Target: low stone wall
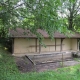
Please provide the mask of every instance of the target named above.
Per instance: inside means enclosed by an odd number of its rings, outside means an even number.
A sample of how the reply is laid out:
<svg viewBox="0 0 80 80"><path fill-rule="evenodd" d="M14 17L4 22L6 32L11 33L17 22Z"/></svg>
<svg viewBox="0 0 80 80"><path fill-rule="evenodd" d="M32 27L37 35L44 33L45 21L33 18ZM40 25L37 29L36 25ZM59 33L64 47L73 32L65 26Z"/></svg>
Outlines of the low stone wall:
<svg viewBox="0 0 80 80"><path fill-rule="evenodd" d="M54 53L48 54L44 54L32 55L27 55L29 59L30 58L34 63L44 63L51 62L62 61L62 58L64 60L72 58L72 52L62 52L58 53Z"/></svg>

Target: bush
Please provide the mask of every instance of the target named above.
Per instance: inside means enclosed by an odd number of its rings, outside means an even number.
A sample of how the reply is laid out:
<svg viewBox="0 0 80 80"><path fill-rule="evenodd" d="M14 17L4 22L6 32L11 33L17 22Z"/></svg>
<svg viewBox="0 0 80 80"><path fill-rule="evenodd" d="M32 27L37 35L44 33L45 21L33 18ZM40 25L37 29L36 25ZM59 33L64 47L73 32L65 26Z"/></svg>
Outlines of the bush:
<svg viewBox="0 0 80 80"><path fill-rule="evenodd" d="M10 52L12 52L12 39L10 38L1 38L0 41L0 47L2 47L6 49Z"/></svg>

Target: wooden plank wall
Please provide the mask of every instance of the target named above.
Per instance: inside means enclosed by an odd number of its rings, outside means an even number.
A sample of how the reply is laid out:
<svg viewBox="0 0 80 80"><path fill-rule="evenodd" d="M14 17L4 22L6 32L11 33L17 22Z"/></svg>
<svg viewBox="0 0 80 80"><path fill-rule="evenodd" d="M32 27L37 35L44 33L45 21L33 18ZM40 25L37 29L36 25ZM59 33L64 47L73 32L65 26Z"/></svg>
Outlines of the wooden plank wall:
<svg viewBox="0 0 80 80"><path fill-rule="evenodd" d="M46 46L47 47L45 47L39 43L38 39L33 39L33 38L28 40L25 38L15 38L14 41L13 47L14 46L13 50L14 48L13 52L16 53L37 53L50 52L64 51L67 50L65 51L70 50L72 49L77 50L77 39L57 39L59 38L52 40L48 38L44 39L43 42ZM73 45L74 42L75 45Z"/></svg>

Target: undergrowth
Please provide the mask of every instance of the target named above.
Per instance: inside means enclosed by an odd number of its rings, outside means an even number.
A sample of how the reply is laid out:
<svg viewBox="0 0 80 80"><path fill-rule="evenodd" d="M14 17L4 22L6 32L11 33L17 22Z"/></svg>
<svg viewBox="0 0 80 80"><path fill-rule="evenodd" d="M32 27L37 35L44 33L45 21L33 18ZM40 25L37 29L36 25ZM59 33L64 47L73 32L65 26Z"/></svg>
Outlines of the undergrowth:
<svg viewBox="0 0 80 80"><path fill-rule="evenodd" d="M19 70L18 70L16 65L14 61L14 57L9 53L3 49L0 49L0 80L80 80L80 64L79 64L75 66L68 67L64 68L60 68L53 71L38 72L23 73L20 73Z"/></svg>

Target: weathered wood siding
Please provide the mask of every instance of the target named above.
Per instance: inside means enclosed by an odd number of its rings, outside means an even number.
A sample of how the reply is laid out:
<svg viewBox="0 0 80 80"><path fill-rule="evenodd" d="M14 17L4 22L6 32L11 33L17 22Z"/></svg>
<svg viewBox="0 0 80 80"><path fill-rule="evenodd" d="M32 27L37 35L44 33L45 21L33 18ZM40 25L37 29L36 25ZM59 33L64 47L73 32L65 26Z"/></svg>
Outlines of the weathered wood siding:
<svg viewBox="0 0 80 80"><path fill-rule="evenodd" d="M72 46L72 50L77 50L77 45L78 47L77 43L77 39L72 39L72 40L71 44L72 42L71 48Z"/></svg>
<svg viewBox="0 0 80 80"><path fill-rule="evenodd" d="M56 39L56 51L60 51L61 43L61 39Z"/></svg>
<svg viewBox="0 0 80 80"><path fill-rule="evenodd" d="M35 48L35 39L31 39L19 38L15 38L14 41L14 51L15 55L17 53L32 53L36 51Z"/></svg>
<svg viewBox="0 0 80 80"><path fill-rule="evenodd" d="M26 54L38 54L45 53L49 52L47 53L54 52L59 52L61 48L61 39L55 39L53 40L49 39L45 39L44 38L43 43L47 46L45 47L41 45L40 44L39 46L39 41L37 39L33 39L19 38L15 38L14 41L14 48L13 53L16 54L23 54L24 56L24 52ZM77 39L63 39L62 46L62 51L66 51L75 50L73 51L77 50ZM40 45L41 47L41 48L40 50Z"/></svg>
<svg viewBox="0 0 80 80"><path fill-rule="evenodd" d="M64 39L63 41L63 45L62 49L63 51L70 50L71 50L71 46L72 42L71 44L72 39Z"/></svg>
<svg viewBox="0 0 80 80"><path fill-rule="evenodd" d="M46 44L45 48L44 46L41 46L41 52L46 52L55 51L55 40L52 41L51 39L44 39L43 42L45 46Z"/></svg>

